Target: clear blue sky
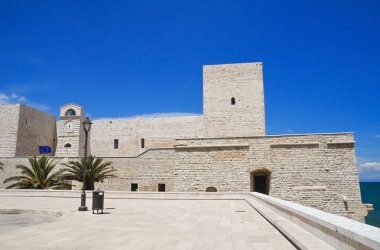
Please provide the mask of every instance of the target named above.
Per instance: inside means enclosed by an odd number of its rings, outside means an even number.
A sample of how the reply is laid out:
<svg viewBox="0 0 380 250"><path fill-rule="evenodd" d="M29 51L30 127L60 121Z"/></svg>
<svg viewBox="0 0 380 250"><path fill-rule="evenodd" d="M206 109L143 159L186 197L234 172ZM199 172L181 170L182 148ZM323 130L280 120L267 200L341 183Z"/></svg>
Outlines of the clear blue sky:
<svg viewBox="0 0 380 250"><path fill-rule="evenodd" d="M43 1L13 1L0 1L0 103L22 102L57 115L60 105L70 102L80 103L93 118L106 117L123 117L141 114L178 112L191 113L202 113L202 65L243 62L263 62L264 68L267 134L333 132L355 131L357 155L362 180L367 181L373 180L380 181L380 33L380 1L346 1L236 1Z"/></svg>

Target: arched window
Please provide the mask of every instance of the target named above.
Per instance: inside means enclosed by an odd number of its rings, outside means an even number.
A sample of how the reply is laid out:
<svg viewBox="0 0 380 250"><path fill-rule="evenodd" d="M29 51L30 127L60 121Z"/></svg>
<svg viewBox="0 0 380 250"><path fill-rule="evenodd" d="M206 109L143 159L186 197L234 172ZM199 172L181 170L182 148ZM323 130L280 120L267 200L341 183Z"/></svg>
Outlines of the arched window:
<svg viewBox="0 0 380 250"><path fill-rule="evenodd" d="M235 97L232 97L231 100L231 105L235 105L236 103Z"/></svg>
<svg viewBox="0 0 380 250"><path fill-rule="evenodd" d="M71 145L72 144L68 143L63 146L66 148L71 148Z"/></svg>
<svg viewBox="0 0 380 250"><path fill-rule="evenodd" d="M217 189L214 187L207 187L206 190L206 192L217 192Z"/></svg>
<svg viewBox="0 0 380 250"><path fill-rule="evenodd" d="M75 110L73 109L68 109L65 114L67 116L75 116L76 114Z"/></svg>

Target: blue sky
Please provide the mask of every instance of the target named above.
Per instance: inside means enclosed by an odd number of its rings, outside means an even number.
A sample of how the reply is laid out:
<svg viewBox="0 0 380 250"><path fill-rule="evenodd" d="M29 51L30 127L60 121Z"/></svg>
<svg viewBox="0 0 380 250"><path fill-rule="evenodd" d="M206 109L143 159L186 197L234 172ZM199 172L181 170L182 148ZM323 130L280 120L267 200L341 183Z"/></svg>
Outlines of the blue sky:
<svg viewBox="0 0 380 250"><path fill-rule="evenodd" d="M321 1L163 1L13 1L0 1L0 103L11 103L22 102L57 115L60 105L70 102L80 103L93 118L108 117L123 117L155 113L202 113L202 65L244 62L263 62L264 70L267 134L334 132L354 131L361 181L380 181L380 59L380 1Z"/></svg>

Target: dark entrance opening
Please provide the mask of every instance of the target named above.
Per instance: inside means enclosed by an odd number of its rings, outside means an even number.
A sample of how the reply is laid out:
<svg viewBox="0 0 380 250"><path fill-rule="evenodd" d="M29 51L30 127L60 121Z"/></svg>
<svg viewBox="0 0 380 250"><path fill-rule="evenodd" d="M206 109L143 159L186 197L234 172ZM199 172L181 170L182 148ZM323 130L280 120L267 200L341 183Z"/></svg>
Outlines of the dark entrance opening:
<svg viewBox="0 0 380 250"><path fill-rule="evenodd" d="M251 173L251 191L254 192L258 192L260 193L269 195L270 185L270 177L271 173L268 170L264 169L259 169L261 170L256 170L252 172Z"/></svg>
<svg viewBox="0 0 380 250"><path fill-rule="evenodd" d="M131 183L131 191L137 191L138 189L138 184L136 183Z"/></svg>
<svg viewBox="0 0 380 250"><path fill-rule="evenodd" d="M255 188L254 186L255 192L257 192L265 194L267 193L267 177L265 176L254 176L254 182Z"/></svg>
<svg viewBox="0 0 380 250"><path fill-rule="evenodd" d="M165 184L158 184L158 192L165 192Z"/></svg>

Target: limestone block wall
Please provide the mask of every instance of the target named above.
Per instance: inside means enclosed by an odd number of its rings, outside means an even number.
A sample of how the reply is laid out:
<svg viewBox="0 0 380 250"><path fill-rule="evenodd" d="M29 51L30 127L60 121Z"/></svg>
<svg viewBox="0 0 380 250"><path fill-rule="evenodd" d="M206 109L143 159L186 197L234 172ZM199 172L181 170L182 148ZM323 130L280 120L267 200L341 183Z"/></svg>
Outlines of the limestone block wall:
<svg viewBox="0 0 380 250"><path fill-rule="evenodd" d="M232 147L218 147L196 148L177 148L175 154L176 154L174 172L174 192L205 192L208 187L215 187L220 192L249 191L249 184L250 178L249 174L248 149L247 147L243 149L231 146Z"/></svg>
<svg viewBox="0 0 380 250"><path fill-rule="evenodd" d="M205 137L211 137L251 136L265 135L265 120L264 99L263 78L262 63L240 63L238 64L210 65L203 67L203 111L205 122ZM235 98L235 105L231 104L231 98Z"/></svg>
<svg viewBox="0 0 380 250"><path fill-rule="evenodd" d="M100 188L106 190L110 190L131 191L131 183L137 183L139 191L158 191L158 184L165 184L166 188L166 191L173 191L174 149L153 149L144 153L138 157L124 158L104 158L105 162L112 161L112 168L116 170L117 178L108 179L102 183L97 183L96 188ZM3 182L6 178L17 175L20 175L20 170L15 167L18 165L24 165L29 166L29 162L27 157L0 157L0 163L2 161L4 170L0 172L0 189L4 188L9 184L3 184ZM78 157L55 157L55 162L57 165L57 169L64 167L62 164L67 163L72 160L78 160ZM72 183L75 185L72 189L81 189L81 183Z"/></svg>
<svg viewBox="0 0 380 250"><path fill-rule="evenodd" d="M180 117L146 118L120 119L101 119L93 120L93 124L91 130L91 154L103 157L131 157L136 156L149 148L160 147L173 147L174 139L178 137L195 137L202 136L203 128L203 116L184 116ZM114 149L114 139L118 139L118 149ZM144 139L145 147L141 148L141 139Z"/></svg>
<svg viewBox="0 0 380 250"><path fill-rule="evenodd" d="M138 183L138 191L158 191L158 184L164 184L167 192L173 191L173 183L174 175L173 171L175 163L175 153L174 149L151 149L138 157L124 158L104 158L104 160L113 162L112 163L113 168L117 170L117 178L109 179L103 183L99 183L98 187L105 189L118 190L131 191L131 183Z"/></svg>
<svg viewBox="0 0 380 250"><path fill-rule="evenodd" d="M17 138L18 127L20 108L20 104L16 104L6 105L2 104L4 105L0 105L0 156L8 157L15 156L16 152Z"/></svg>
<svg viewBox="0 0 380 250"><path fill-rule="evenodd" d="M253 181L250 177L253 172L259 170L265 170L270 172L270 182L269 195L320 209L332 213L355 218L354 211L350 208L361 204L361 200L358 175L355 156L353 134L349 133L341 134L323 134L253 137L246 138L192 139L179 139L176 144L182 149L177 149L176 166L174 171L176 175L174 181L174 191L203 191L205 182L215 182L216 187L223 186L222 191L253 191ZM229 156L222 162L210 160L212 155L216 155L223 145L235 147L235 151L245 156L236 162ZM230 174L235 176L235 180L226 182L227 178L219 178L219 172L224 172L220 166L230 170ZM236 190L236 183L242 183L241 190ZM248 151L244 147L245 143L249 145ZM344 195L347 199L346 205L343 200ZM229 175L225 171L222 176ZM214 150L211 145L215 145ZM190 183L185 182L190 179Z"/></svg>
<svg viewBox="0 0 380 250"><path fill-rule="evenodd" d="M189 139L177 139L174 148L162 148L150 149L135 157L109 157L104 159L112 162L112 166L117 170L117 177L98 184L97 187L107 190L131 190L131 183L137 183L140 191L157 191L159 183L166 184L166 192L204 192L207 187L215 187L219 192L242 191L253 191L254 184L251 175L254 171L264 169L270 172L270 195L278 198L295 202L336 214L362 220L364 215L356 213L355 206L361 206L361 201L358 176L355 158L353 135L349 133L340 134L324 134L233 138L211 139L207 138ZM0 158L4 162L5 170L0 172L1 182L6 176L10 176L9 170L19 162L26 162L21 158ZM346 196L347 204L343 201L342 195ZM57 159L62 162L66 159Z"/></svg>
<svg viewBox="0 0 380 250"><path fill-rule="evenodd" d="M353 134L328 134L326 135L296 136L268 138L270 142L270 161L271 169L276 172L271 175L271 190L270 194L279 198L296 202L304 205L313 207L337 214L344 215L348 215L343 199L343 195L347 197L349 203L356 203L361 204L361 200L358 175L355 156Z"/></svg>
<svg viewBox="0 0 380 250"><path fill-rule="evenodd" d="M20 170L15 168L18 165L29 165L28 158L24 157L0 157L0 162L4 163L3 164L3 169L5 170L0 170L0 189L3 189L10 184L3 184L3 181L7 178L21 174Z"/></svg>
<svg viewBox="0 0 380 250"><path fill-rule="evenodd" d="M0 157L23 156L39 155L39 150L38 146L50 146L54 155L56 140L55 116L49 114L35 109L22 104L12 104L10 105L0 105Z"/></svg>
<svg viewBox="0 0 380 250"><path fill-rule="evenodd" d="M40 155L39 150L39 146L48 146L52 148L52 153L47 155L54 155L56 146L56 118L52 115L45 112L40 111L28 106L20 104L20 109L18 125L17 147L16 152L16 156L29 156Z"/></svg>

